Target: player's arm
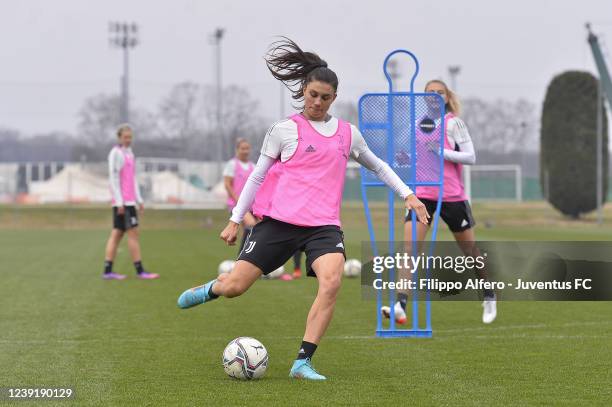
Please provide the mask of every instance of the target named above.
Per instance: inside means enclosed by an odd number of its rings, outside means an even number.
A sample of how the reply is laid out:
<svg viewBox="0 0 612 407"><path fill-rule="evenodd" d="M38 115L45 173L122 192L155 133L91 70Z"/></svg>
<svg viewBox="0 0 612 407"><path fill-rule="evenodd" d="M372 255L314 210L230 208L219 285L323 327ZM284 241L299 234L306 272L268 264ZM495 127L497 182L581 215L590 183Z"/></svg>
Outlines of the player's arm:
<svg viewBox="0 0 612 407"><path fill-rule="evenodd" d="M233 210L227 226L221 233L219 237L230 245L235 244L239 226L247 212L250 210L255 199L257 192L261 186L269 169L270 169L276 160L263 154L261 154L253 171L249 176Z"/></svg>
<svg viewBox="0 0 612 407"><path fill-rule="evenodd" d="M232 186L233 182L233 177L228 176L224 176L224 184L226 191L228 195L232 200L237 201L237 198L235 194Z"/></svg>
<svg viewBox="0 0 612 407"><path fill-rule="evenodd" d="M108 156L109 174L109 181L111 190L115 203L118 207L118 211L122 212L123 204L123 199L121 191L120 178L120 172L123 166L123 157L121 153L116 149L112 149Z"/></svg>
<svg viewBox="0 0 612 407"><path fill-rule="evenodd" d="M369 148L359 130L355 127L351 125L352 131L351 156L361 165L371 171L383 182L404 200L407 208L415 210L418 218L423 224L428 224L429 215L424 204L418 199L414 193L391 168L388 164L375 155Z"/></svg>
<svg viewBox="0 0 612 407"><path fill-rule="evenodd" d="M144 201L141 194L140 186L138 180L138 174L137 167L135 164L134 177L134 189L136 197L136 203L138 204L140 211L144 211Z"/></svg>
<svg viewBox="0 0 612 407"><path fill-rule="evenodd" d="M448 124L448 137L453 141L455 146L457 146L459 151L448 149L444 149L444 159L453 162L461 164L470 165L475 164L476 158L474 146L466 125L460 118L454 117Z"/></svg>
<svg viewBox="0 0 612 407"><path fill-rule="evenodd" d="M224 186L229 197L236 202L238 198L235 193L232 186L233 182L235 165L232 159L226 163L223 172Z"/></svg>
<svg viewBox="0 0 612 407"><path fill-rule="evenodd" d="M227 226L220 234L220 238L230 245L235 244L239 226L247 212L250 210L255 199L257 192L264 181L267 173L280 155L283 147L282 142L282 138L278 131L275 131L275 125L273 125L268 132L264 140L260 156L253 171L249 176L238 198Z"/></svg>

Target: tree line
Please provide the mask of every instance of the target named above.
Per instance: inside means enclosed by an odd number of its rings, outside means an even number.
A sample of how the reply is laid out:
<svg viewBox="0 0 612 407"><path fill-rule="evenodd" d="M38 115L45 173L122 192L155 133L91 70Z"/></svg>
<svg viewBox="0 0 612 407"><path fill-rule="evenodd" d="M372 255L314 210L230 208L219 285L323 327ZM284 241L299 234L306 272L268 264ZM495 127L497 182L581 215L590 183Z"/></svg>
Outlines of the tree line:
<svg viewBox="0 0 612 407"><path fill-rule="evenodd" d="M233 155L234 143L239 136L250 141L255 152L259 150L268 126L278 118L265 118L260 109L259 102L244 87L233 85L223 88L221 123L221 132L217 127L216 89L212 86L189 82L175 84L155 109L148 110L140 107L131 108L130 121L135 130L137 151L139 156L178 158L197 160L225 160ZM25 135L18 130L0 126L0 161L103 161L115 140L114 132L120 121L120 99L118 95L100 93L87 98L77 113L77 134L51 131L43 134ZM483 157L506 155L512 157L528 148L537 152L538 121L536 109L530 102L519 100L514 102L503 100L489 101L477 98L470 98L463 101L464 112L462 116L469 128L476 148ZM333 107L333 114L355 124L359 123L356 103L337 101Z"/></svg>

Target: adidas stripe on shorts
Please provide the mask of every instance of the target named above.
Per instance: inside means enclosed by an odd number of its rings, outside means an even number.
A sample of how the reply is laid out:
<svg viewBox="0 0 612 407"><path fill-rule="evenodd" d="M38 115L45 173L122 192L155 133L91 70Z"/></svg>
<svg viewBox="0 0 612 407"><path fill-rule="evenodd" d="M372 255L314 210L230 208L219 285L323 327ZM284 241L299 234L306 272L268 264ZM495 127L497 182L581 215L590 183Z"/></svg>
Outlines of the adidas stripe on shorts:
<svg viewBox="0 0 612 407"><path fill-rule="evenodd" d="M462 232L475 226L476 224L472 214L471 208L468 201L457 201L455 202L442 202L440 212L440 216L452 232ZM431 224L437 205L437 201L419 198L425 205L430 216L429 223ZM405 220L407 222L411 221L411 211L408 211Z"/></svg>

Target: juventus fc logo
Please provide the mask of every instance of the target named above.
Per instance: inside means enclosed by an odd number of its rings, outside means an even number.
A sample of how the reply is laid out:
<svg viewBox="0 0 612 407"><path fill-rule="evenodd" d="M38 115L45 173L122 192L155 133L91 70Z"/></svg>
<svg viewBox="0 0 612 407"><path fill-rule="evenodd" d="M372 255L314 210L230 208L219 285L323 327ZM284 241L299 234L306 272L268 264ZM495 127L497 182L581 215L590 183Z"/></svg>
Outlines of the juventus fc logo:
<svg viewBox="0 0 612 407"><path fill-rule="evenodd" d="M251 241L250 243L249 241L247 248L245 249L245 253L249 253L253 250L256 243L255 241Z"/></svg>

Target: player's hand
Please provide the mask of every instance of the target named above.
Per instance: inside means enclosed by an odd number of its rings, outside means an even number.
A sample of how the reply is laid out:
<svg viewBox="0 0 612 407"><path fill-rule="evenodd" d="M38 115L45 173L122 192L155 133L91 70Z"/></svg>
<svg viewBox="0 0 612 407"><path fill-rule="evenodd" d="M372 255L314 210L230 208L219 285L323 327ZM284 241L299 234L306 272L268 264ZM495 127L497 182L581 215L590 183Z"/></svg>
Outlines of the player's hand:
<svg viewBox="0 0 612 407"><path fill-rule="evenodd" d="M124 215L125 213L125 207L123 206L118 206L117 210L117 214L120 215Z"/></svg>
<svg viewBox="0 0 612 407"><path fill-rule="evenodd" d="M418 221L428 226L428 221L430 217L428 213L425 205L417 198L415 194L412 194L405 198L405 205L407 209L411 209L415 211Z"/></svg>
<svg viewBox="0 0 612 407"><path fill-rule="evenodd" d="M235 245L235 244L237 237L239 226L240 225L232 221L229 221L227 226L225 228L221 233L220 235L220 239L225 241L228 245Z"/></svg>
<svg viewBox="0 0 612 407"><path fill-rule="evenodd" d="M144 212L145 208L143 203L140 203L139 206L139 210L141 213Z"/></svg>
<svg viewBox="0 0 612 407"><path fill-rule="evenodd" d="M440 150L442 150L438 142L428 142L427 145L427 149L437 155L441 155L442 151Z"/></svg>

